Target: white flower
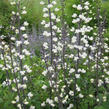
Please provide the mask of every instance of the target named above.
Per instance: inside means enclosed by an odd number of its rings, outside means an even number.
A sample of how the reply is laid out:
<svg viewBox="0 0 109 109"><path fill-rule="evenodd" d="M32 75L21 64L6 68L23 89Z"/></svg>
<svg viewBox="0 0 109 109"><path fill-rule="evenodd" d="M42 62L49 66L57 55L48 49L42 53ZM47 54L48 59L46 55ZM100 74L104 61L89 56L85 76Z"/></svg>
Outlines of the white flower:
<svg viewBox="0 0 109 109"><path fill-rule="evenodd" d="M69 104L69 107L66 109L71 109L75 106L73 104Z"/></svg>
<svg viewBox="0 0 109 109"><path fill-rule="evenodd" d="M65 100L63 100L62 103L64 104L68 101Z"/></svg>
<svg viewBox="0 0 109 109"><path fill-rule="evenodd" d="M33 95L30 91L28 94L29 100L32 96L33 98Z"/></svg>
<svg viewBox="0 0 109 109"><path fill-rule="evenodd" d="M28 40L25 40L24 43L26 45L30 44L29 43Z"/></svg>
<svg viewBox="0 0 109 109"><path fill-rule="evenodd" d="M84 52L81 56L82 58L86 58L87 57L87 53Z"/></svg>
<svg viewBox="0 0 109 109"><path fill-rule="evenodd" d="M26 30L24 26L23 25L20 29L20 30L25 31Z"/></svg>
<svg viewBox="0 0 109 109"><path fill-rule="evenodd" d="M53 104L53 100L49 99L48 97L46 100L46 103L49 103L51 106Z"/></svg>
<svg viewBox="0 0 109 109"><path fill-rule="evenodd" d="M41 24L44 25L45 25L46 21L45 23L45 20L42 20Z"/></svg>
<svg viewBox="0 0 109 109"><path fill-rule="evenodd" d="M44 48L47 49L48 49L48 43L46 41L43 45Z"/></svg>
<svg viewBox="0 0 109 109"><path fill-rule="evenodd" d="M47 70L46 70L41 73L45 76L46 76L47 72Z"/></svg>
<svg viewBox="0 0 109 109"><path fill-rule="evenodd" d="M51 36L51 33L50 33L46 31L45 32L44 30L43 35L48 37Z"/></svg>
<svg viewBox="0 0 109 109"><path fill-rule="evenodd" d="M24 101L24 104L29 104L29 102L28 101Z"/></svg>
<svg viewBox="0 0 109 109"><path fill-rule="evenodd" d="M77 6L75 4L71 7L76 8Z"/></svg>
<svg viewBox="0 0 109 109"><path fill-rule="evenodd" d="M24 23L24 26L28 26L29 24L26 20Z"/></svg>
<svg viewBox="0 0 109 109"><path fill-rule="evenodd" d="M40 4L43 5L46 3L43 1L41 1Z"/></svg>
<svg viewBox="0 0 109 109"><path fill-rule="evenodd" d="M80 74L75 74L76 79L77 78L80 78Z"/></svg>
<svg viewBox="0 0 109 109"><path fill-rule="evenodd" d="M73 58L74 56L75 55L71 54L70 53L69 58Z"/></svg>
<svg viewBox="0 0 109 109"><path fill-rule="evenodd" d="M60 22L60 19L58 18L56 18L56 22Z"/></svg>
<svg viewBox="0 0 109 109"><path fill-rule="evenodd" d="M20 59L24 59L25 56L23 55L19 55Z"/></svg>
<svg viewBox="0 0 109 109"><path fill-rule="evenodd" d="M4 88L7 84L6 81L3 81L2 85Z"/></svg>
<svg viewBox="0 0 109 109"><path fill-rule="evenodd" d="M27 34L23 34L24 39L25 38L28 38L28 35Z"/></svg>
<svg viewBox="0 0 109 109"><path fill-rule="evenodd" d="M11 40L14 41L15 39L15 37L11 37Z"/></svg>
<svg viewBox="0 0 109 109"><path fill-rule="evenodd" d="M53 51L52 49L53 53L57 53L57 49L53 49Z"/></svg>
<svg viewBox="0 0 109 109"><path fill-rule="evenodd" d="M47 4L49 5L46 7L51 8L54 6L52 4Z"/></svg>
<svg viewBox="0 0 109 109"><path fill-rule="evenodd" d="M27 11L23 10L22 13L23 15L27 14Z"/></svg>
<svg viewBox="0 0 109 109"><path fill-rule="evenodd" d="M58 11L60 10L57 8L55 8L56 13Z"/></svg>
<svg viewBox="0 0 109 109"><path fill-rule="evenodd" d="M56 102L58 102L58 97L55 97L54 100Z"/></svg>
<svg viewBox="0 0 109 109"><path fill-rule="evenodd" d="M80 5L78 5L77 8L77 10L82 10L82 6Z"/></svg>
<svg viewBox="0 0 109 109"><path fill-rule="evenodd" d="M106 96L103 96L103 100L105 103L107 99Z"/></svg>
<svg viewBox="0 0 109 109"><path fill-rule="evenodd" d="M35 106L30 106L30 109L35 109Z"/></svg>
<svg viewBox="0 0 109 109"><path fill-rule="evenodd" d="M76 72L75 71L75 69L71 68L69 72L70 73Z"/></svg>
<svg viewBox="0 0 109 109"><path fill-rule="evenodd" d="M25 85L24 83L22 86L23 89L26 89L27 87L26 83Z"/></svg>
<svg viewBox="0 0 109 109"><path fill-rule="evenodd" d="M16 46L19 46L23 43L21 41L16 41Z"/></svg>
<svg viewBox="0 0 109 109"><path fill-rule="evenodd" d="M52 12L51 17L51 19L54 19L55 21L56 17Z"/></svg>
<svg viewBox="0 0 109 109"><path fill-rule="evenodd" d="M52 4L55 5L56 5L56 1L52 1Z"/></svg>
<svg viewBox="0 0 109 109"><path fill-rule="evenodd" d="M107 71L106 74L109 75L109 71Z"/></svg>
<svg viewBox="0 0 109 109"><path fill-rule="evenodd" d="M17 11L16 15L19 16L20 15Z"/></svg>
<svg viewBox="0 0 109 109"><path fill-rule="evenodd" d="M80 14L79 17L80 18L83 20L85 20L86 19L83 14Z"/></svg>
<svg viewBox="0 0 109 109"><path fill-rule="evenodd" d="M78 19L73 19L72 23L76 23L80 21L80 18L76 18Z"/></svg>
<svg viewBox="0 0 109 109"><path fill-rule="evenodd" d="M18 28L17 30L16 28L15 33L18 34L19 32Z"/></svg>
<svg viewBox="0 0 109 109"><path fill-rule="evenodd" d="M80 58L76 56L75 56L74 59L74 61L76 61Z"/></svg>
<svg viewBox="0 0 109 109"><path fill-rule="evenodd" d="M46 105L44 101L42 104L41 102L41 106L44 107Z"/></svg>
<svg viewBox="0 0 109 109"><path fill-rule="evenodd" d="M86 73L86 70L82 69L81 71L82 73Z"/></svg>
<svg viewBox="0 0 109 109"><path fill-rule="evenodd" d="M89 41L90 39L92 42L93 38L94 37L89 37Z"/></svg>
<svg viewBox="0 0 109 109"><path fill-rule="evenodd" d="M70 31L73 32L74 32L75 28L73 26Z"/></svg>
<svg viewBox="0 0 109 109"><path fill-rule="evenodd" d="M47 12L49 10L47 8L43 8L43 12Z"/></svg>
<svg viewBox="0 0 109 109"><path fill-rule="evenodd" d="M13 26L11 26L12 30L14 30L16 28Z"/></svg>
<svg viewBox="0 0 109 109"><path fill-rule="evenodd" d="M84 9L89 10L89 7L87 6L85 6Z"/></svg>
<svg viewBox="0 0 109 109"><path fill-rule="evenodd" d="M14 5L16 4L16 2L12 2L9 4Z"/></svg>
<svg viewBox="0 0 109 109"><path fill-rule="evenodd" d="M45 16L45 18L49 16L48 13L44 13L43 16L44 18Z"/></svg>
<svg viewBox="0 0 109 109"><path fill-rule="evenodd" d="M17 107L20 109L22 109L21 104L17 104Z"/></svg>
<svg viewBox="0 0 109 109"><path fill-rule="evenodd" d="M21 9L25 10L27 8L25 6Z"/></svg>
<svg viewBox="0 0 109 109"><path fill-rule="evenodd" d="M91 4L87 1L83 4L87 5Z"/></svg>
<svg viewBox="0 0 109 109"><path fill-rule="evenodd" d="M47 89L47 87L48 86L44 85L43 84L42 89Z"/></svg>
<svg viewBox="0 0 109 109"><path fill-rule="evenodd" d="M0 68L4 67L2 66L4 65L0 64Z"/></svg>
<svg viewBox="0 0 109 109"><path fill-rule="evenodd" d="M99 99L97 97L97 102L99 102Z"/></svg>
<svg viewBox="0 0 109 109"><path fill-rule="evenodd" d="M13 101L10 103L15 104L16 104L16 101Z"/></svg>
<svg viewBox="0 0 109 109"><path fill-rule="evenodd" d="M19 103L19 96L17 96L15 98L17 103L18 101Z"/></svg>
<svg viewBox="0 0 109 109"><path fill-rule="evenodd" d="M44 27L47 28L51 25L48 23L47 25L46 23Z"/></svg>
<svg viewBox="0 0 109 109"><path fill-rule="evenodd" d="M54 37L53 40L55 42L57 42L58 38L56 37Z"/></svg>
<svg viewBox="0 0 109 109"><path fill-rule="evenodd" d="M53 107L55 107L55 104L51 103L50 105Z"/></svg>
<svg viewBox="0 0 109 109"><path fill-rule="evenodd" d="M70 90L69 95L74 96L74 92L72 90L71 92Z"/></svg>
<svg viewBox="0 0 109 109"><path fill-rule="evenodd" d="M94 79L90 79L91 83L94 83Z"/></svg>
<svg viewBox="0 0 109 109"><path fill-rule="evenodd" d="M22 86L19 82L18 87L19 89L23 87ZM15 79L14 82L16 82Z"/></svg>
<svg viewBox="0 0 109 109"><path fill-rule="evenodd" d="M77 17L77 14L75 12L72 16L73 18Z"/></svg>
<svg viewBox="0 0 109 109"><path fill-rule="evenodd" d="M80 87L76 86L76 89L79 93L81 91Z"/></svg>
<svg viewBox="0 0 109 109"><path fill-rule="evenodd" d="M23 75L25 74L25 71L20 71L20 74Z"/></svg>
<svg viewBox="0 0 109 109"><path fill-rule="evenodd" d="M12 14L15 15L15 13L16 12L12 11Z"/></svg>
<svg viewBox="0 0 109 109"><path fill-rule="evenodd" d="M26 76L24 76L23 79L25 81L27 81L28 80Z"/></svg>
<svg viewBox="0 0 109 109"><path fill-rule="evenodd" d="M77 39L77 37L73 36L72 39L72 43L75 43Z"/></svg>
<svg viewBox="0 0 109 109"><path fill-rule="evenodd" d="M58 27L54 25L52 28L52 29L56 30L57 28Z"/></svg>
<svg viewBox="0 0 109 109"><path fill-rule="evenodd" d="M80 93L79 96L81 98L83 98L85 96Z"/></svg>
<svg viewBox="0 0 109 109"><path fill-rule="evenodd" d="M93 98L93 95L91 94L90 93L89 97Z"/></svg>
<svg viewBox="0 0 109 109"><path fill-rule="evenodd" d="M27 50L25 48L22 52L26 55L29 56L30 54L31 53Z"/></svg>

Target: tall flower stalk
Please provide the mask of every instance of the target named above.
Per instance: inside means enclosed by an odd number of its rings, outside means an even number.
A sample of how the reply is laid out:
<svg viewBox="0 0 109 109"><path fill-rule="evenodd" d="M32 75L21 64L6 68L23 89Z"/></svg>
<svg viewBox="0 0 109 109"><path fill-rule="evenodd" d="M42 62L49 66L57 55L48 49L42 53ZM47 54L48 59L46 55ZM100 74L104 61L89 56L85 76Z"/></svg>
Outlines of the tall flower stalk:
<svg viewBox="0 0 109 109"><path fill-rule="evenodd" d="M95 81L96 87L95 84L93 88L98 94L99 92L99 86L97 85L100 85L99 80L100 82L98 75L102 71L99 71L99 65L98 58L102 56L96 54L99 54L98 47L97 49L96 43L100 43L97 39L100 37L100 41L102 38L99 36L103 35L104 34L105 20L99 20L95 18L96 14L94 14L94 9L96 8L92 5L96 2L95 1L87 2L89 1L79 0L81 1L77 1L77 4L73 4L72 8L77 13L73 13L72 18L73 16L72 24L73 22L73 28L72 26L70 33L69 31L69 27L67 27L67 23L65 22L64 11L64 5L65 1L61 1L62 9L60 27L61 33L58 33L58 31L55 31L54 36L53 34L52 39L54 38L57 33L57 39L56 43L48 43L50 42L44 43L44 49L46 50L43 50L45 54L44 55L48 56L48 59L51 57L49 50L51 44L53 48L54 46L58 49L60 47L55 45L59 44L61 48L60 51L53 51L53 62L51 65L51 72L52 70L51 77L47 79L49 80L48 81L52 78L52 80L51 85L53 81L56 86L51 87L52 90L52 100L48 98L45 102L42 103L42 106L45 106L46 102L53 105L52 107L58 106L56 105L51 104L56 101L53 102L53 98L56 96L54 92L58 91L58 95L57 99L59 104L59 109L63 109L66 108L70 109L73 107L77 109L78 109L83 106L84 100L90 99L93 95L89 94L91 89L89 87L90 81L92 82L93 81L92 77L94 72L93 65L96 66ZM47 70L49 70L49 65L47 65L46 70L42 73L45 77L46 76L51 73ZM100 25L97 25L93 26L91 23L94 21L98 21ZM89 109L94 106L96 105L91 106L88 100L87 104L88 102L87 108ZM49 36L51 37L47 31L45 33L45 30L43 36ZM45 14L44 12L44 18L46 15L46 17L50 16L50 15L49 11L47 15L47 13ZM46 56L44 60L46 64L49 63ZM55 10L52 5L52 1L49 5L51 6L51 10ZM99 102L97 96L92 100L96 99L95 101ZM47 25L43 19L42 24L43 25ZM99 33L97 36L97 26L98 28ZM46 91L47 90L47 86L43 87ZM42 1L41 4L47 4ZM48 7L43 9L48 10ZM49 24L51 22L50 18L49 20ZM88 90L87 91L84 89L88 88ZM56 22L54 26L57 26ZM52 77L56 77L55 79L53 78ZM54 23L52 20L52 24ZM97 16L100 16L100 12L99 15ZM104 27L101 29L99 28ZM100 103L95 104L97 105ZM50 27L50 25L47 26ZM56 76L53 75L57 74L56 75ZM95 58L96 55L96 60Z"/></svg>
<svg viewBox="0 0 109 109"><path fill-rule="evenodd" d="M27 27L28 29L28 25L29 25L27 21L23 22L21 20L23 15L27 14L26 7L22 7L21 3L23 2L19 0L18 1L14 1L10 2L12 6L15 10L16 11L12 11L12 14L9 32L7 36L3 36L2 38L1 47L1 51L3 51L1 54L1 59L3 62L3 66L2 70L6 69L5 72L6 70L7 77L6 81L3 82L3 86L7 86L8 85L11 89L12 91L10 92L14 92L14 98L12 102L12 104L13 104L20 109L26 109L30 107L30 109L35 109L35 107L29 104L31 97L33 97L33 96L32 92L28 89L29 80L29 76L32 71L30 67L26 64L25 63L27 57L30 56L30 52L24 47L28 46L29 42L28 40L28 36L29 35L25 34L26 30ZM5 37L9 38L9 41L7 43L4 39ZM9 82L6 82L7 81ZM31 92L28 92L29 91Z"/></svg>

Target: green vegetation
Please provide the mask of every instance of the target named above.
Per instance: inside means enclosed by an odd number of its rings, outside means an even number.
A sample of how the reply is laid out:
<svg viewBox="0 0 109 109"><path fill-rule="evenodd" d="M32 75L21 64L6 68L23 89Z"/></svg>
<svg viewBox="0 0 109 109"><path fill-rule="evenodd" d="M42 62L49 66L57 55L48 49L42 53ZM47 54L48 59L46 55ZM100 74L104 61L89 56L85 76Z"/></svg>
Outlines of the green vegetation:
<svg viewBox="0 0 109 109"><path fill-rule="evenodd" d="M28 91L28 92L32 90L33 95L34 95L30 101L29 102L30 104L28 105L32 105L38 107L35 109L42 109L42 108L40 104L48 98L49 98L50 94L49 96L50 87L48 81L49 79L43 76L42 73L45 69L46 71L46 63L43 62L41 58L41 54L39 49L40 48L36 47L35 54L37 56L25 56L27 57L23 60L23 64L25 64L31 67L32 72L28 75L28 79L30 77L29 83L26 84L29 86L27 90L24 92ZM31 35L32 26L36 26L37 31L38 30L41 29L41 25L40 24L43 18L42 17L43 15L42 8L40 5L40 0L27 0L27 1L22 3L22 7L25 6L26 6L27 14L22 17L21 22L27 21L29 23L29 27L30 33ZM86 75L82 74L82 79L78 80L78 84L84 89L86 88L86 91L81 93L87 96L83 97L88 99L79 99L80 105L81 105L81 109L87 109L89 101L92 106L94 103L94 99L93 101L91 97L89 97L89 94L91 94L95 93L95 90L93 90L93 86L95 88L96 86L90 82L89 78L94 78L95 80L95 72L92 74L91 75L89 69L87 69L85 65L80 64L79 67L84 69L87 71L88 71ZM16 104L14 105L11 103L13 99L16 95L15 93L9 92L9 91L8 87L3 87L2 84L6 79L6 72L2 70L0 70L0 107L2 107L2 109L16 109ZM8 0L0 0L0 25L4 27L0 31L0 35L7 35L8 33L8 27L10 26L9 22L11 23L10 21L12 13L11 13L13 9L12 8L10 5ZM99 95L100 100L100 104L95 107L94 109L109 109L109 93L105 93L106 89L101 84L100 91L101 91ZM69 26L70 27L74 24L70 23L72 22L72 14L73 14L75 10L72 10L72 4L78 1L74 0L66 0L65 13L65 19ZM109 38L109 1L106 1L102 3L102 15L104 15L104 9L106 10L107 24L106 26L107 32L104 36ZM75 62L71 60L73 59L69 59L69 61L66 57L66 63L63 63L67 65L68 64L71 68L75 67L74 63ZM64 80L64 77L62 73L65 71L64 70L59 70L59 78L63 78L61 79ZM103 95L102 92L106 94L107 99L106 102L102 102ZM45 84L48 88L46 91L42 89L43 84ZM70 49L66 49L67 53L70 54ZM92 67L96 62L92 62L90 66ZM48 109L51 108L47 105L44 109ZM85 58L84 57L83 63L85 63L87 59ZM61 83L60 81L59 85L62 86L63 86L63 82ZM94 21L89 25L94 25L95 21ZM0 60L0 66L4 62ZM67 68L68 71L66 71L65 72L66 73L70 71ZM74 55L74 57L77 51L73 51L75 52ZM101 76L102 72L100 72L100 76ZM70 86L71 90L73 86ZM7 55L7 52L4 53ZM50 64L48 61L48 65ZM29 106L27 106L28 108L29 109ZM60 7L59 4L58 7ZM61 14L59 13L58 13L59 15ZM102 78L104 78L103 77L99 77ZM55 97L55 95L52 96ZM97 4L92 4L95 5ZM60 89L61 91L61 86ZM57 106L56 109L58 108ZM86 82L87 80L87 84ZM88 91L87 89L88 87Z"/></svg>
<svg viewBox="0 0 109 109"><path fill-rule="evenodd" d="M28 21L30 24L30 30L33 24L38 28L40 25L40 23L42 19L42 9L40 5L40 0L28 0L24 2L22 6L25 6L26 4L27 12L28 12L27 15L26 14L24 18L23 16L23 21L25 18L27 22ZM12 9L9 3L9 0L1 0L0 3L0 25L6 26L7 25L10 18ZM71 22L70 22L72 17L71 16L73 12L72 9L72 3L75 3L75 0L66 0L65 13L66 11L66 19L68 22L70 26ZM107 20L107 25L109 29L108 23L109 21L109 1L107 0L104 2L102 2L102 10L106 9L104 10L106 10Z"/></svg>

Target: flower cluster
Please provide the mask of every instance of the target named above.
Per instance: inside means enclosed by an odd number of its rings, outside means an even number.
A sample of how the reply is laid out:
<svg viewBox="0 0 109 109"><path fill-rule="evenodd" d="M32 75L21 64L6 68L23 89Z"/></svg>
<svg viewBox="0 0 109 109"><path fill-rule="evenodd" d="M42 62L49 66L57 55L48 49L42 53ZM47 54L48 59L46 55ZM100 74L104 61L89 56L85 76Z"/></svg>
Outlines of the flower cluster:
<svg viewBox="0 0 109 109"><path fill-rule="evenodd" d="M22 0L13 0L10 3L12 7L16 8L16 11L12 11L12 15L10 25L9 32L6 36L1 34L0 39L0 69L6 76L5 80L2 84L3 88L9 87L10 93L13 93L13 99L11 102L16 108L21 109L34 109L39 107L33 105L36 99L35 96L36 94L33 95L37 90L35 88L31 90L36 83L34 83L34 78L37 79L36 75L32 70L33 66L35 66L34 71L35 73L37 70L37 68L40 69L42 79L39 86L42 90L38 90L38 93L40 92L41 109L49 108L52 109L74 109L72 108L79 109L83 108L90 109L94 109L98 105L102 103L107 101L107 96L109 88L109 48L107 42L109 41L108 38L105 38L104 35L106 31L105 27L106 21L105 12L103 17L101 14L100 6L96 3L95 5L95 0L91 1L83 0L75 1L75 4L72 5L73 14L71 16L72 20L70 26L67 21L65 0L61 0L59 8L58 7L57 0L44 0L39 3L43 8L43 19L41 22L43 29L42 35L46 38L42 46L41 52L42 58L41 56L42 62L38 62L39 66L35 63L30 66L26 61L28 57L34 59L31 55L28 45L29 45L29 37L27 31L29 24L27 21L22 21L22 17L27 14L26 7L22 6ZM39 75L39 73L36 74Z"/></svg>
<svg viewBox="0 0 109 109"><path fill-rule="evenodd" d="M45 28L43 35L48 38L49 41L44 43L43 46L43 56L45 64L46 64L45 69L42 73L45 77L47 77L49 84L48 86L44 84L42 87L43 90L50 90L50 92L48 92L49 96L40 106L44 107L48 104L52 107L63 108L63 105L64 106L69 109L81 107L82 102L83 102L88 99L92 99L92 97L95 104L89 104L89 107L92 107L98 104L100 100L99 96L100 96L101 93L103 96L102 101L106 101L106 93L104 93L107 89L104 90L99 93L100 87L104 87L103 85L109 84L108 83L108 78L105 78L105 73L108 75L108 68L107 70L108 64L108 57L104 56L104 52L109 53L108 46L104 41L104 36L103 36L105 31L104 27L105 23L105 19L102 19L102 17L99 17L100 13L98 14L98 18L95 17L97 13L94 13L95 7L93 7L89 1L81 0L78 5L78 2L77 4L73 4L72 8L77 13L73 13L72 18L73 18L72 22L73 26L74 27L70 28L70 32L68 33L69 28L67 25L63 16L64 16L64 2L62 2L62 9L61 7L62 14L61 19L57 23L57 17L59 20L59 17L55 15L55 14L58 9L53 6L57 4L55 0L51 0L47 3L41 0L40 4L44 6L43 10L44 14L43 15L44 19L41 23ZM91 23L97 19L101 19L97 21L102 25L92 25ZM93 88L94 93L90 92L91 88ZM57 26L59 22L61 26L62 27L57 27ZM88 88L88 93L86 92L86 88ZM102 74L100 74L100 72L105 72ZM104 44L104 46L100 45Z"/></svg>
<svg viewBox="0 0 109 109"><path fill-rule="evenodd" d="M30 109L35 109L35 106L30 105L29 102L30 102L33 95L31 91L32 90L28 90L28 85L30 78L29 76L32 71L30 66L26 65L25 62L27 56L30 56L30 53L27 47L29 44L28 38L28 34L26 34L26 30L28 27L29 24L26 20L22 25L21 22L22 16L26 14L27 13L26 8L27 7L22 7L21 4L22 1L18 0L19 1L12 1L10 4L15 7L16 7L16 12L14 11L12 11L12 18L11 16L12 23L10 27L10 33L8 37L9 37L9 43L4 40L2 40L0 47L1 52L0 59L1 59L3 64L0 64L0 69L1 67L2 71L6 72L6 80L2 83L3 87L8 86L9 86L9 88L10 92L14 92L14 99L12 100L12 104L16 104L19 109L26 109L29 105L30 107ZM6 36L2 36L2 39L6 38L4 37ZM17 24L13 23L15 22L19 23ZM29 91L31 92L28 92Z"/></svg>

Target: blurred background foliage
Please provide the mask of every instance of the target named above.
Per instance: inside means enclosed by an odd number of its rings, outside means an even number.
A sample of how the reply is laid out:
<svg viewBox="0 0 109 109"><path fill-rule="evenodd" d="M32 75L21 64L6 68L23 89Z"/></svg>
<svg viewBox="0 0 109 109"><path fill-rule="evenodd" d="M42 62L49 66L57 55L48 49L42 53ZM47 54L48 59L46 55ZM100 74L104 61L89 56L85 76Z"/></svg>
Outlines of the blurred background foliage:
<svg viewBox="0 0 109 109"><path fill-rule="evenodd" d="M39 31L40 30L42 29L40 23L42 20L42 14L43 16L42 8L44 7L40 6L40 1L42 0L24 0L23 5L24 6L26 6L27 13L26 15L22 17L22 21L28 21L30 25L29 26L30 34L32 30L33 32L33 28L35 28L37 32L38 35ZM10 24L9 24L11 16L11 11L12 13L13 9L10 4L9 1L11 0L0 0L0 28L1 26L4 27L0 32L0 34L6 35L7 32L8 34L8 29L7 29ZM67 22L70 27L72 26L72 17L71 17L74 11L73 9L72 11L72 4L78 1L79 0L65 0L65 13L66 17L65 17ZM105 36L108 37L109 37L109 0L100 0L102 5L101 9L102 9L102 12L104 11L103 10L106 10L107 22L107 27L106 25L107 31L107 32ZM57 0L58 4L57 2L58 7L60 7L60 0ZM90 24L92 25L95 23L93 22ZM95 5L97 4L93 4L91 5ZM61 14L59 13L58 13L59 15ZM101 13L103 14L104 14L104 13Z"/></svg>
<svg viewBox="0 0 109 109"><path fill-rule="evenodd" d="M24 16L22 20L24 20L24 19L28 21L30 24L30 30L33 24L34 25L38 28L42 19L42 7L40 5L40 1L42 0L24 0L23 5L26 6L27 10L27 12L28 12L26 16ZM0 0L0 25L4 25L3 26L10 24L7 22L9 22L11 14L12 8L9 3L9 0ZM67 16L68 17L66 18L71 20L68 20L68 23L71 24L70 21L72 20L71 18L72 12L73 14L72 8L72 4L76 1L74 0L64 0L67 2L65 2L66 4L65 9L66 7L65 12ZM104 10L105 8L107 17L107 22L109 22L109 0L102 0L102 10ZM56 0L59 1L61 0ZM59 2L58 4L60 5Z"/></svg>

